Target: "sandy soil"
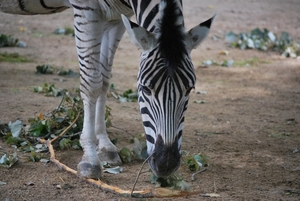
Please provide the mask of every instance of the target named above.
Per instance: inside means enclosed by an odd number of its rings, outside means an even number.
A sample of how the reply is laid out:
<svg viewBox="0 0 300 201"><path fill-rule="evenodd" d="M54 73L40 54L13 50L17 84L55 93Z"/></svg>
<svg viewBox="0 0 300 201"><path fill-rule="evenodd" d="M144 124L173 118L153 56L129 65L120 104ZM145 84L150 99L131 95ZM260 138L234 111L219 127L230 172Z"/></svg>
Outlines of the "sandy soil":
<svg viewBox="0 0 300 201"><path fill-rule="evenodd" d="M230 0L219 1L215 0L207 1L184 0L187 29L217 13L210 36L192 55L198 80L196 86L196 91L207 91L206 95L192 93L186 119L182 149L194 153L202 153L210 157L209 166L206 172L196 176L195 182L190 180L191 174L184 165L180 170L185 178L192 186L192 190L199 190L205 193L218 193L221 198L204 198L198 195L175 199L181 200L300 200L300 60L283 58L277 52L261 52L253 50L243 51L227 47L222 38L227 31L239 32L252 30L257 27L266 28L278 34L282 31L288 31L294 40L300 41L300 4L298 0L265 0L261 1L253 0L244 1ZM16 52L33 60L28 63L0 63L0 121L5 123L19 119L25 122L40 113L47 113L59 104L61 98L53 98L33 93L33 87L51 82L60 88L73 89L79 85L78 78L64 78L54 75L35 75L35 66L47 63L79 72L73 37L52 35L52 32L59 27L72 27L72 10L61 13L47 16L19 16L0 13L0 33L11 35L27 43L28 48L1 48L0 52ZM21 200L126 200L130 199L101 190L61 170L53 164L26 162L26 154L18 152L20 162L9 169L0 168L0 181L8 183L0 187L0 200L16 201ZM119 103L115 98L109 98L107 105L112 108L113 124L123 130L112 128L108 130L112 138L118 137L120 148L129 146L129 138L143 131L137 103ZM139 57L139 50L129 42L129 38L126 34L119 47L114 64L112 82L120 92L130 88L135 89ZM124 173L117 175L104 174L103 181L124 189L130 189L133 183L141 162L135 161L124 165ZM228 68L213 66L203 68L202 61L208 59L220 61L230 59L246 63L256 58L257 62L249 66L235 66ZM60 160L74 168L81 157L82 151L67 150L57 153ZM149 181L149 175L144 174L138 182L137 189L155 188ZM0 140L0 152L14 153L13 149ZM219 52L228 49L230 55L220 55ZM195 104L195 100L205 100L206 104ZM211 40L214 35L221 37L218 41ZM68 188L57 189L56 185L67 186ZM35 185L26 186L26 182L31 182Z"/></svg>

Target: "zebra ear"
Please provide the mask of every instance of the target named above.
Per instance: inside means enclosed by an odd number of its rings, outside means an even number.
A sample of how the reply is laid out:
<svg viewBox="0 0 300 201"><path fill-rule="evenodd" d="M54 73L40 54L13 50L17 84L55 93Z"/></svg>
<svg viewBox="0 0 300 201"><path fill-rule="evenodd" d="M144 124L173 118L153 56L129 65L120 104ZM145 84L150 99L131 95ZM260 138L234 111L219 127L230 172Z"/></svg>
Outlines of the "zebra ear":
<svg viewBox="0 0 300 201"><path fill-rule="evenodd" d="M206 21L201 23L190 30L186 33L186 36L187 48L190 52L193 49L197 48L198 45L205 39L209 32L210 28L211 25L214 18L215 18L216 14L214 16Z"/></svg>
<svg viewBox="0 0 300 201"><path fill-rule="evenodd" d="M154 35L146 30L145 28L141 27L135 23L131 22L126 16L122 15L122 19L125 26L131 39L132 44L133 43L143 50L148 50L152 48L156 42L156 39Z"/></svg>

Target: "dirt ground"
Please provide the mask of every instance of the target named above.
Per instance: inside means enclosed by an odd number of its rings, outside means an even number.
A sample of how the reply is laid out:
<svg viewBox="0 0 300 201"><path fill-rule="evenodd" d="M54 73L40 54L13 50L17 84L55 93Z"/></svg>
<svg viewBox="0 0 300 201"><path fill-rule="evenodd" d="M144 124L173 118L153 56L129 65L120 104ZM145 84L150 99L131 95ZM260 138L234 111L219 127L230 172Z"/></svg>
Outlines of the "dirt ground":
<svg viewBox="0 0 300 201"><path fill-rule="evenodd" d="M296 200L300 199L300 60L281 57L277 52L243 51L227 47L222 38L227 31L242 32L258 28L266 28L278 34L282 31L288 31L294 40L300 41L300 4L298 0L254 0L242 1L236 0L210 1L184 0L185 16L186 25L188 29L217 13L210 35L204 43L192 54L197 78L196 91L207 91L206 95L192 93L186 117L182 148L192 153L202 153L210 157L208 171L196 176L195 182L190 180L191 172L184 166L180 169L186 181L192 185L191 190L199 190L205 193L217 193L221 198L206 198L196 195L175 199L179 200ZM64 78L54 75L35 75L35 66L47 63L78 71L74 38L70 36L58 36L51 33L59 27L72 27L72 11L68 10L62 13L46 16L19 16L0 13L0 33L11 35L27 43L28 48L1 48L0 52L16 52L33 60L27 63L0 63L0 121L5 123L19 119L25 122L40 113L47 113L59 105L60 98L45 97L33 92L33 87L50 82L61 88L73 89L79 85L79 78ZM18 201L23 200L131 200L115 194L103 191L58 168L53 164L26 162L26 154L18 152L20 162L9 169L0 168L0 180L8 184L0 186L0 200ZM129 140L132 136L143 132L143 129L137 103L122 103L110 97L107 104L112 108L113 124L121 129L109 128L110 135L119 139L119 147L129 146ZM121 92L130 88L135 89L139 58L139 50L129 42L129 37L125 35L117 51L111 83ZM124 172L118 175L104 174L103 181L127 190L131 189L137 172L142 162L135 161L123 166ZM209 59L220 61L230 59L246 63L255 59L256 63L249 66L235 66L228 68L218 66L202 67L202 61ZM74 168L81 157L82 151L67 150L57 152L59 159ZM149 174L143 174L137 185L137 190L155 188L149 181ZM0 140L0 153L14 153L13 149ZM226 49L230 55L220 55L219 52ZM195 100L205 100L206 104L195 104ZM218 41L212 40L213 35L221 37ZM64 186L68 188L57 189L57 185ZM34 184L27 186L27 182Z"/></svg>

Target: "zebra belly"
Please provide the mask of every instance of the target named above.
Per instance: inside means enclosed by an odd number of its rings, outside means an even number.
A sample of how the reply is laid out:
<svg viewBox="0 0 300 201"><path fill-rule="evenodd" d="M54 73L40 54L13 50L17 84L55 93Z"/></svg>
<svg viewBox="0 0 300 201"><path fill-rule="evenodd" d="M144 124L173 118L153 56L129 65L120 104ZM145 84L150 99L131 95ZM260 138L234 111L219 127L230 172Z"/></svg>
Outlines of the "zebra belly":
<svg viewBox="0 0 300 201"><path fill-rule="evenodd" d="M128 17L132 16L133 15L133 11L130 5L129 1L123 0L70 0L71 3L74 8L88 10L99 13L101 19L107 21L121 20L121 14L123 14Z"/></svg>
<svg viewBox="0 0 300 201"><path fill-rule="evenodd" d="M0 0L0 11L2 12L14 14L30 15L41 14L50 14L54 13L61 12L70 7L72 7L71 6L68 0Z"/></svg>

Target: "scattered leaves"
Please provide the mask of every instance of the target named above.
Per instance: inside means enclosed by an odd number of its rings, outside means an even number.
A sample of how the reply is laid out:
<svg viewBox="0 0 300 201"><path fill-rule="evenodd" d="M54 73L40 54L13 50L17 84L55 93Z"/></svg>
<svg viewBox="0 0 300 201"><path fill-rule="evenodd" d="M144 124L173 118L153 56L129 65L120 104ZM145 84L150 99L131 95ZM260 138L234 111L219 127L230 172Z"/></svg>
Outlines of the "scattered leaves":
<svg viewBox="0 0 300 201"><path fill-rule="evenodd" d="M146 141L144 140L140 140L137 138L135 138L133 139L134 143L133 148L132 148L136 159L138 159L145 160L147 157L147 148Z"/></svg>
<svg viewBox="0 0 300 201"><path fill-rule="evenodd" d="M119 152L119 155L124 163L131 162L132 158L132 154L130 150L127 148L126 147L122 148Z"/></svg>
<svg viewBox="0 0 300 201"><path fill-rule="evenodd" d="M16 152L12 154L4 154L0 159L0 167L4 167L9 168L13 165L18 161L18 157Z"/></svg>
<svg viewBox="0 0 300 201"><path fill-rule="evenodd" d="M10 35L1 34L0 37L0 47L12 47L17 45L18 41L19 40Z"/></svg>
<svg viewBox="0 0 300 201"><path fill-rule="evenodd" d="M200 194L200 196L204 197L208 197L215 198L220 197L220 195L215 193L208 193L206 194Z"/></svg>
<svg viewBox="0 0 300 201"><path fill-rule="evenodd" d="M118 174L122 172L123 172L123 168L118 166L117 167L109 168L105 168L103 171L106 173L114 174Z"/></svg>
<svg viewBox="0 0 300 201"><path fill-rule="evenodd" d="M51 65L47 64L42 64L44 65L40 65L36 66L36 73L39 74L55 74L63 76L72 77L79 77L79 73L75 72L74 71L69 69L70 70L64 70L63 67L59 68L60 67L55 67Z"/></svg>
<svg viewBox="0 0 300 201"><path fill-rule="evenodd" d="M74 29L72 28L67 27L65 28L60 28L56 29L53 33L59 35L66 35L75 36Z"/></svg>
<svg viewBox="0 0 300 201"><path fill-rule="evenodd" d="M0 62L4 62L19 63L26 62L30 62L33 61L29 59L24 56L22 56L17 53L9 53L3 52L5 53L0 53Z"/></svg>
<svg viewBox="0 0 300 201"><path fill-rule="evenodd" d="M168 187L178 189L178 188L182 190L183 191L189 190L191 186L188 182L184 181L182 177L181 176L177 176L174 174L170 176L167 178L159 178L153 174L152 175L150 178L150 181L151 183L156 185L156 187Z"/></svg>
<svg viewBox="0 0 300 201"><path fill-rule="evenodd" d="M44 157L43 154L33 151L32 150L29 156L27 156L27 160L30 161L34 162L38 162Z"/></svg>
<svg viewBox="0 0 300 201"><path fill-rule="evenodd" d="M120 102L136 102L138 98L138 94L137 90L133 91L132 89L129 89L124 92L121 94L120 94L116 91L115 86L114 84L111 84L109 90L111 95L116 98L120 100Z"/></svg>
<svg viewBox="0 0 300 201"><path fill-rule="evenodd" d="M24 185L27 186L34 186L35 185L34 182L28 181L29 182L25 182Z"/></svg>
<svg viewBox="0 0 300 201"><path fill-rule="evenodd" d="M231 32L227 33L225 37L225 42L229 43L233 47L239 48L243 50L246 49L255 49L265 51L269 50L276 51L280 53L286 57L291 57L295 58L300 56L300 43L292 40L290 36L287 32L282 32L279 38L272 32L267 29L262 29L256 28L250 32L246 32L238 34Z"/></svg>
<svg viewBox="0 0 300 201"><path fill-rule="evenodd" d="M194 103L201 104L203 104L207 102L204 100L197 100L195 101L194 102Z"/></svg>
<svg viewBox="0 0 300 201"><path fill-rule="evenodd" d="M209 66L213 66L211 65L216 66L231 67L234 63L235 61L231 59L227 60L224 60L220 62L213 60L206 60L202 62L203 66L207 67Z"/></svg>
<svg viewBox="0 0 300 201"><path fill-rule="evenodd" d="M9 122L8 126L9 126L12 136L16 138L16 137L20 137L23 127L23 125L22 121L18 120L14 121L16 122Z"/></svg>
<svg viewBox="0 0 300 201"><path fill-rule="evenodd" d="M34 92L38 93L42 93L46 95L47 96L55 96L53 97L62 96L64 93L65 95L65 90L64 90L60 88L56 88L54 84L50 84L46 83L42 86L39 86L34 88Z"/></svg>
<svg viewBox="0 0 300 201"><path fill-rule="evenodd" d="M194 155L190 155L190 154L184 151L182 151L182 156L185 163L191 171L196 172L194 171L198 171L203 167L207 167L208 165L209 157L203 154L199 153Z"/></svg>

